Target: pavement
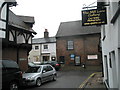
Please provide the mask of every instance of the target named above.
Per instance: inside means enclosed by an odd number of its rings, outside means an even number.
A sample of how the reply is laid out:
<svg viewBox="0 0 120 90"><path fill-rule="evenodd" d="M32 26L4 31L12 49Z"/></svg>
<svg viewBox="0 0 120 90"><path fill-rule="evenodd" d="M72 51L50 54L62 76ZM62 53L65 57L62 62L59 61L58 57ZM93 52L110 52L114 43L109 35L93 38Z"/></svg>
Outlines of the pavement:
<svg viewBox="0 0 120 90"><path fill-rule="evenodd" d="M79 88L85 88L83 89L89 88L94 89L92 88L96 89L107 90L107 89L104 83L103 82L102 72L96 72L94 73L93 73L81 84Z"/></svg>
<svg viewBox="0 0 120 90"><path fill-rule="evenodd" d="M61 69L59 70L66 71L76 70L83 71L94 71L98 72L102 71L102 66L87 66L84 68L81 66L73 66L61 65Z"/></svg>
<svg viewBox="0 0 120 90"><path fill-rule="evenodd" d="M86 89L90 89L92 90L96 89L94 90L98 89L103 90L107 90L107 89L103 81L102 71L102 67L101 69L102 66L86 66L86 68L84 68L80 66L70 66L72 67L68 66L69 67L65 66L66 67L62 66L62 70L66 71L67 70L75 70L86 71L84 72L89 71L96 71L90 75L79 87L80 88L85 90Z"/></svg>

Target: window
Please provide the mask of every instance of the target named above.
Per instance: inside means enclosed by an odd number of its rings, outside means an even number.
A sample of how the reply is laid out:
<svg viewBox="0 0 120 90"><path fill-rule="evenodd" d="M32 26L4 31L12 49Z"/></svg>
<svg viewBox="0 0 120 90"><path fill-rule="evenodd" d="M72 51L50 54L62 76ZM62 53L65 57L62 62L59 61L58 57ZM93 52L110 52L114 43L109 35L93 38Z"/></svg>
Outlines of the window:
<svg viewBox="0 0 120 90"><path fill-rule="evenodd" d="M111 57L111 53L109 53L109 62L110 68L112 68L112 64Z"/></svg>
<svg viewBox="0 0 120 90"><path fill-rule="evenodd" d="M36 73L41 71L41 67L31 67L25 72L30 73Z"/></svg>
<svg viewBox="0 0 120 90"><path fill-rule="evenodd" d="M74 48L73 44L74 45L73 43L75 42L71 41L67 41L67 49L69 50L73 50Z"/></svg>
<svg viewBox="0 0 120 90"><path fill-rule="evenodd" d="M48 49L48 45L44 45L44 49Z"/></svg>
<svg viewBox="0 0 120 90"><path fill-rule="evenodd" d="M51 66L47 66L48 71L52 71L53 69Z"/></svg>
<svg viewBox="0 0 120 90"><path fill-rule="evenodd" d="M5 33L6 35L5 31L0 30L0 38L5 38L6 37Z"/></svg>
<svg viewBox="0 0 120 90"><path fill-rule="evenodd" d="M2 63L3 61L3 66L9 68L19 68L19 67L15 61L3 60Z"/></svg>
<svg viewBox="0 0 120 90"><path fill-rule="evenodd" d="M39 49L39 46L35 46L35 50Z"/></svg>
<svg viewBox="0 0 120 90"><path fill-rule="evenodd" d="M47 72L47 66L44 66L43 69L43 71Z"/></svg>

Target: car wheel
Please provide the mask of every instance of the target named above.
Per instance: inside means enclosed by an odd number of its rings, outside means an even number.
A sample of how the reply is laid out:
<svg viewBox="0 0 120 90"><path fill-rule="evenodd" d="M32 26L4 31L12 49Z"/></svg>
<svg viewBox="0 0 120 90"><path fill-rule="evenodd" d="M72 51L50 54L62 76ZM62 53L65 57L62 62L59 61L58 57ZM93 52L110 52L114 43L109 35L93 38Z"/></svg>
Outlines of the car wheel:
<svg viewBox="0 0 120 90"><path fill-rule="evenodd" d="M55 73L53 76L53 81L56 81L57 79L57 75Z"/></svg>
<svg viewBox="0 0 120 90"><path fill-rule="evenodd" d="M36 86L40 87L41 85L41 79L38 78L36 81Z"/></svg>
<svg viewBox="0 0 120 90"><path fill-rule="evenodd" d="M10 90L18 90L18 84L15 82L11 82L10 85Z"/></svg>

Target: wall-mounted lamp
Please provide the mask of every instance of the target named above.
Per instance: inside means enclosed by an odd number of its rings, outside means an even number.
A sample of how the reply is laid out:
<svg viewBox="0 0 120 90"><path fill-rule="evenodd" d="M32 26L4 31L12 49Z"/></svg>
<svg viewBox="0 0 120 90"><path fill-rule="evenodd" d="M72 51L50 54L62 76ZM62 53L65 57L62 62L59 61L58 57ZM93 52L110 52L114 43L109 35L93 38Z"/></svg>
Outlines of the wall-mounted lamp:
<svg viewBox="0 0 120 90"><path fill-rule="evenodd" d="M6 37L6 33L9 32L6 30L8 26L9 7L16 6L17 4L16 0L2 0L0 1L0 38L5 38ZM5 30L6 30L6 31Z"/></svg>
<svg viewBox="0 0 120 90"><path fill-rule="evenodd" d="M6 4L10 5L8 6L10 7L18 5L17 4L16 0L4 0L0 7L0 18L1 20L1 15L2 9L5 5Z"/></svg>

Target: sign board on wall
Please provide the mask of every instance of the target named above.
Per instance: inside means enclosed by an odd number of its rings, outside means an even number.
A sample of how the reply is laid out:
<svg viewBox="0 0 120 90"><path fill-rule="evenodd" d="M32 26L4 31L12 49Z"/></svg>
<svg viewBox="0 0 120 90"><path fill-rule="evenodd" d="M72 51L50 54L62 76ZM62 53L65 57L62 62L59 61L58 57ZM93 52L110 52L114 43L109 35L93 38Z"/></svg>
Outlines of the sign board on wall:
<svg viewBox="0 0 120 90"><path fill-rule="evenodd" d="M87 59L90 59L88 60L93 59L98 59L98 55L87 55Z"/></svg>
<svg viewBox="0 0 120 90"><path fill-rule="evenodd" d="M74 60L75 59L75 55L73 54L70 55L71 60Z"/></svg>
<svg viewBox="0 0 120 90"><path fill-rule="evenodd" d="M83 10L82 13L82 26L87 26L96 25L100 25L107 24L107 19L106 12L106 8L102 9L97 9L87 10Z"/></svg>
<svg viewBox="0 0 120 90"><path fill-rule="evenodd" d="M28 60L26 58L19 58L20 61Z"/></svg>

